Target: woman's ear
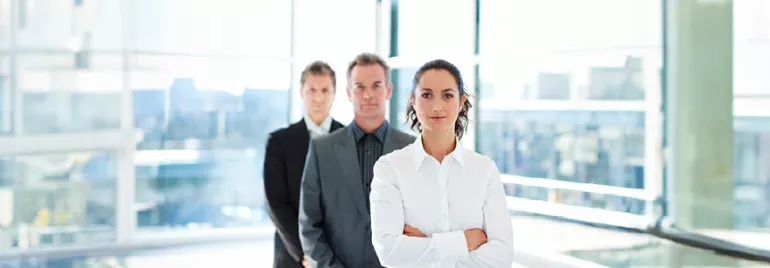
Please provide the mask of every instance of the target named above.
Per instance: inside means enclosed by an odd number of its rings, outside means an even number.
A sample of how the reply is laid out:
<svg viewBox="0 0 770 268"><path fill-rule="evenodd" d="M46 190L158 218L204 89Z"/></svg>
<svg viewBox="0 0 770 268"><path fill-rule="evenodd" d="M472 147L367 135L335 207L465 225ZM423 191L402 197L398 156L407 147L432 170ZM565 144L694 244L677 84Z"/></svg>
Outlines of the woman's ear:
<svg viewBox="0 0 770 268"><path fill-rule="evenodd" d="M460 111L462 111L462 107L463 109L465 103L467 100L467 95L463 94L461 97L460 102L460 106L459 104Z"/></svg>

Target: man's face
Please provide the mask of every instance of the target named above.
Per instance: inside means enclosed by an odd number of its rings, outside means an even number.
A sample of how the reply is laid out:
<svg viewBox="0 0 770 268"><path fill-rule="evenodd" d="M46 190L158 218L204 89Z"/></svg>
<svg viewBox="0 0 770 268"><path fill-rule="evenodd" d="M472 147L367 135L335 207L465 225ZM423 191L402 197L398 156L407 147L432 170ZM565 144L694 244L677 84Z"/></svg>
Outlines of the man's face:
<svg viewBox="0 0 770 268"><path fill-rule="evenodd" d="M305 82L302 88L301 95L304 102L307 115L313 120L323 120L328 116L334 100L335 92L334 86L330 75L320 75L308 74L305 80Z"/></svg>
<svg viewBox="0 0 770 268"><path fill-rule="evenodd" d="M354 107L354 112L356 116L366 118L376 118L385 116L387 103L391 96L392 92L392 84L387 80L384 68L377 64L363 65L355 66L351 71L348 86L347 94Z"/></svg>

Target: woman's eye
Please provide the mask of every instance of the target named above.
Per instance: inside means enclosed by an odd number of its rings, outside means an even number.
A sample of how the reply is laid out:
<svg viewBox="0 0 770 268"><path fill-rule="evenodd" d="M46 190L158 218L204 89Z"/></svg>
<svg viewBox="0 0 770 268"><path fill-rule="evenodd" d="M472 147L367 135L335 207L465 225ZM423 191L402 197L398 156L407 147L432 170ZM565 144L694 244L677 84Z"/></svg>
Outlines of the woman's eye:
<svg viewBox="0 0 770 268"><path fill-rule="evenodd" d="M444 94L444 97L447 99L451 99L455 96L452 94Z"/></svg>
<svg viewBox="0 0 770 268"><path fill-rule="evenodd" d="M430 97L430 93L423 93L421 96L424 98L429 98Z"/></svg>

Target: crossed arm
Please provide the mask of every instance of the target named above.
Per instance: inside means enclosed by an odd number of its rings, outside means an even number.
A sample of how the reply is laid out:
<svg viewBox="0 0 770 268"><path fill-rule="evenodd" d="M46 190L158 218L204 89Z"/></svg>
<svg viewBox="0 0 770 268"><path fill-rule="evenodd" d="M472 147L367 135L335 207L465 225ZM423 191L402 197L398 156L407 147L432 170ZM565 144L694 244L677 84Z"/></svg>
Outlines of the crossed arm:
<svg viewBox="0 0 770 268"><path fill-rule="evenodd" d="M512 234L512 228L500 176L494 164L487 172L487 193L483 208L483 232L487 238L485 242L479 246L472 245L471 240L478 241L478 232L474 235L468 236L469 230L454 231L443 233L437 233L428 238L418 230L405 225L403 205L403 201L393 169L387 158L381 158L374 167L374 178L370 195L372 224L372 241L379 258L384 266L426 266L433 263L446 262L456 262L462 266L473 267L510 267L513 261Z"/></svg>

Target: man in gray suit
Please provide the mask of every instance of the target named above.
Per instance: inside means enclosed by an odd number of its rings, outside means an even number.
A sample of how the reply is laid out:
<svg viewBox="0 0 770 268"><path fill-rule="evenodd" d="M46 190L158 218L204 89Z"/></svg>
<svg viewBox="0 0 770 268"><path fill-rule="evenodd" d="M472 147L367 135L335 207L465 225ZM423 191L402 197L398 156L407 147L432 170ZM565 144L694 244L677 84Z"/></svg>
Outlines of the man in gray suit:
<svg viewBox="0 0 770 268"><path fill-rule="evenodd" d="M354 107L354 122L349 125L330 134L311 141L304 171L300 199L300 224L301 242L305 255L310 256L310 262L313 267L347 267L351 268L382 267L372 245L369 208L369 198L370 186L373 176L373 166L379 157L406 146L414 141L414 137L389 126L386 118L386 107L392 92L392 85L389 79L389 66L377 55L365 53L357 56L350 64L347 71L347 94Z"/></svg>

